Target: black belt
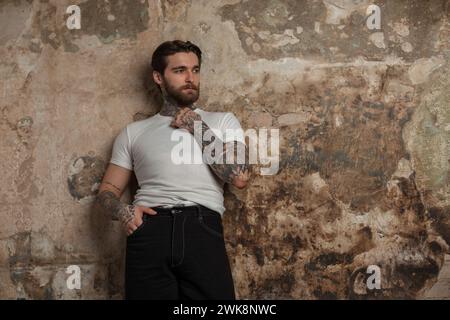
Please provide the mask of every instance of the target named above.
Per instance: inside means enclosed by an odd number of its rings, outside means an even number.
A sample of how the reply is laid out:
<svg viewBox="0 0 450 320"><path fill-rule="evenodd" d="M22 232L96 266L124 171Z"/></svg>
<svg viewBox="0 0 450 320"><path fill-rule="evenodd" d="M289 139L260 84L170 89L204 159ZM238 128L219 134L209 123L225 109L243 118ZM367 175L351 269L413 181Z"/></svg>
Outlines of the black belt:
<svg viewBox="0 0 450 320"><path fill-rule="evenodd" d="M220 216L221 215L217 212L202 205L194 205L190 206L176 206L168 208L160 207L152 207L150 208L157 212L157 215L172 216L176 214L177 215L194 216L198 216L207 214Z"/></svg>

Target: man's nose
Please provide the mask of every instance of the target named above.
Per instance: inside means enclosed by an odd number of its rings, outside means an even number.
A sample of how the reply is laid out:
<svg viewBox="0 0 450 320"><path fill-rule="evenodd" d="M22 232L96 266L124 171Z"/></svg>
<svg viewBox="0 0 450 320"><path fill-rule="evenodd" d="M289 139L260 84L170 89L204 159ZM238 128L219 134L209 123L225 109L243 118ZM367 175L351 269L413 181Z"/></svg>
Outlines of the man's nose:
<svg viewBox="0 0 450 320"><path fill-rule="evenodd" d="M193 81L193 72L191 71L187 71L186 76L186 82L192 83Z"/></svg>

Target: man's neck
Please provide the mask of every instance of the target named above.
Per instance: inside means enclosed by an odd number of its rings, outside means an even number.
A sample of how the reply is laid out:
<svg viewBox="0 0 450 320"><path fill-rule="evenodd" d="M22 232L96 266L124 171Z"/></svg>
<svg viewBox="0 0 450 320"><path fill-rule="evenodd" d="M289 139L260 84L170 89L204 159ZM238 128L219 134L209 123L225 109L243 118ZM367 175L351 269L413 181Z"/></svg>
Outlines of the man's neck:
<svg viewBox="0 0 450 320"><path fill-rule="evenodd" d="M194 104L186 105L181 106L171 97L165 94L163 96L164 103L159 113L164 116L174 116L180 108L187 107L193 110L197 108L195 106Z"/></svg>

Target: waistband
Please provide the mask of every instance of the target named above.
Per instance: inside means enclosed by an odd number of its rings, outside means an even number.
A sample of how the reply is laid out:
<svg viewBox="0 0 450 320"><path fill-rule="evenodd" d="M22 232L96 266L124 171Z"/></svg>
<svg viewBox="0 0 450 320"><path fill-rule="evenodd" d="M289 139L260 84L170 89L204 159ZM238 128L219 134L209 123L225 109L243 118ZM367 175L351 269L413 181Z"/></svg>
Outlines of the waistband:
<svg viewBox="0 0 450 320"><path fill-rule="evenodd" d="M176 206L168 208L160 207L150 207L157 212L157 215L171 216L176 215L194 216L207 215L215 215L221 217L219 213L202 205Z"/></svg>

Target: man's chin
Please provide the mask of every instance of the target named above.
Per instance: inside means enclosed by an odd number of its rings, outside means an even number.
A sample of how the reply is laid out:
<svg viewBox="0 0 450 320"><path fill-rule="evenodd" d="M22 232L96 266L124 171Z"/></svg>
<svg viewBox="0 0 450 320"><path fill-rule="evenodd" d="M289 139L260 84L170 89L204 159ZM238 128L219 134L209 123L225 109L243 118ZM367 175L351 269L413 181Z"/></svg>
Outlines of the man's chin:
<svg viewBox="0 0 450 320"><path fill-rule="evenodd" d="M194 103L198 100L199 96L199 90L191 89L178 89L174 90L173 88L166 88L166 91L171 98L176 101L177 104L185 106L190 105Z"/></svg>

